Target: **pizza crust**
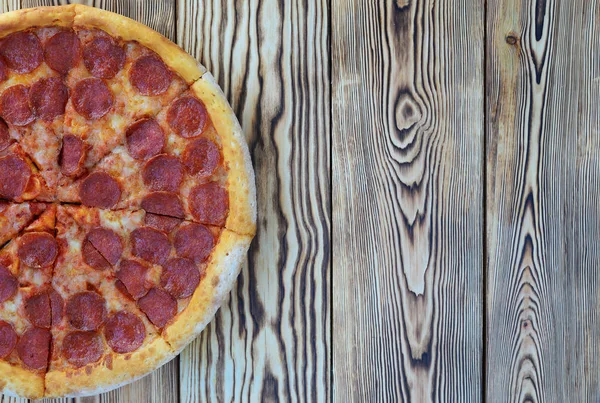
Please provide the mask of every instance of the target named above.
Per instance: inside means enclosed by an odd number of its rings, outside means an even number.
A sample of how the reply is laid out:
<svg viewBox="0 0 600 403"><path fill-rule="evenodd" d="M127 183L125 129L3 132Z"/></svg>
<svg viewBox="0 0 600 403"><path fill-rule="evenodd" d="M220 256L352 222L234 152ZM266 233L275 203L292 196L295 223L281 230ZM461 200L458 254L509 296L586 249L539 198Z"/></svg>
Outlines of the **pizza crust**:
<svg viewBox="0 0 600 403"><path fill-rule="evenodd" d="M204 276L198 287L195 291L187 307L176 317L174 322L163 331L163 335L174 350L178 353L190 343L194 338L198 336L214 316L216 312L228 296L236 280L246 256L252 237L247 235L240 235L231 231L224 229L212 254Z"/></svg>
<svg viewBox="0 0 600 403"><path fill-rule="evenodd" d="M119 14L92 7L76 4L74 26L85 29L94 28L100 29L115 37L128 41L136 41L157 53L169 67L175 71L189 84L197 80L206 72L206 68L190 55L173 42L154 30L138 22Z"/></svg>
<svg viewBox="0 0 600 403"><path fill-rule="evenodd" d="M52 26L72 27L75 16L75 5L66 5L57 7L41 7L18 10L6 13L0 14L0 37L4 37L14 32L37 27Z"/></svg>
<svg viewBox="0 0 600 403"><path fill-rule="evenodd" d="M111 369L105 359L94 366L87 366L82 368L54 371L49 371L46 375L44 397L69 397L88 396L107 392L132 382L155 370L175 357L175 352L162 338L158 337L151 342L143 345L141 348L130 354L113 354Z"/></svg>
<svg viewBox="0 0 600 403"><path fill-rule="evenodd" d="M0 361L0 393L10 395L29 398L32 399L38 399L44 397L44 380L43 376L39 375L24 368L12 365L5 361Z"/></svg>
<svg viewBox="0 0 600 403"><path fill-rule="evenodd" d="M247 144L241 127L225 96L212 75L207 72L190 87L197 97L201 99L207 108L213 124L222 141L223 157L228 169L227 189L229 194L229 213L226 223L226 228L239 234L254 235L256 231L256 192L254 172Z"/></svg>

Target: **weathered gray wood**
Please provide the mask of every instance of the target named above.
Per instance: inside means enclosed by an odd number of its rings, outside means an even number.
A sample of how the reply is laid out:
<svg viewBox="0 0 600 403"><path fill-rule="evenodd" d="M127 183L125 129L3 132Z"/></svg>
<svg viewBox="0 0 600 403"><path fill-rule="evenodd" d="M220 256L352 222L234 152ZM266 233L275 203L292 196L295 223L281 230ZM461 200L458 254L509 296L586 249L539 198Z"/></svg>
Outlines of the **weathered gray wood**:
<svg viewBox="0 0 600 403"><path fill-rule="evenodd" d="M199 59L214 74L238 116L249 142L257 178L258 196L258 232L249 255L249 260L230 298L204 333L181 355L181 395L184 402L224 401L249 402L269 401L322 402L330 399L330 263L329 215L330 129L328 23L328 1L280 0L259 0L243 1L208 0L200 2L178 1L177 40L184 49Z"/></svg>
<svg viewBox="0 0 600 403"><path fill-rule="evenodd" d="M370 1L332 0L333 255L333 368L334 402L375 401L477 401L481 399L482 339L483 190L484 76L484 1Z"/></svg>
<svg viewBox="0 0 600 403"><path fill-rule="evenodd" d="M488 3L487 90L488 129L487 134L488 265L487 336L487 395L490 402L520 401L537 402L547 401L596 402L600 395L598 348L600 344L599 291L599 261L600 215L598 211L600 188L600 115L598 109L600 90L600 36L598 28L600 6L597 1L562 2L550 0L544 1L497 0Z"/></svg>

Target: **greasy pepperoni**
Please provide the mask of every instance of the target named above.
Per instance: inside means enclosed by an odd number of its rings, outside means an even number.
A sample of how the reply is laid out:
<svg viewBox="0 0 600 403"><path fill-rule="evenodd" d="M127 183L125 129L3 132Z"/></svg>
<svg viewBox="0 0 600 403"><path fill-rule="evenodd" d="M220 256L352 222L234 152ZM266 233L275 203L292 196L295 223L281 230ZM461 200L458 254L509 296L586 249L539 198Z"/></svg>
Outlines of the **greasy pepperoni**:
<svg viewBox="0 0 600 403"><path fill-rule="evenodd" d="M4 60L9 68L21 74L30 72L37 68L43 61L43 51L41 43L37 37L33 33L25 32L16 32L6 37L0 46L0 55Z"/></svg>
<svg viewBox="0 0 600 403"><path fill-rule="evenodd" d="M113 78L122 68L125 62L125 52L121 47L115 44L110 38L99 37L88 43L85 47L83 53L84 64L90 73L95 77L107 79Z"/></svg>
<svg viewBox="0 0 600 403"><path fill-rule="evenodd" d="M111 265L115 265L120 258L123 251L123 246L120 236L111 230L104 228L95 228L88 233L84 242L89 242Z"/></svg>
<svg viewBox="0 0 600 403"><path fill-rule="evenodd" d="M177 301L168 293L158 288L152 288L145 296L138 300L138 305L140 308L147 316L150 321L159 328L163 328L177 313Z"/></svg>
<svg viewBox="0 0 600 403"><path fill-rule="evenodd" d="M19 285L17 280L8 269L0 265L0 304L11 298L16 294Z"/></svg>
<svg viewBox="0 0 600 403"><path fill-rule="evenodd" d="M51 78L41 79L33 84L29 92L30 103L36 116L40 117L46 121L51 121L56 117L64 114L66 105L68 98L68 90L65 84L59 78L53 77Z"/></svg>
<svg viewBox="0 0 600 403"><path fill-rule="evenodd" d="M44 47L44 52L45 60L49 67L62 74L67 74L71 68L75 67L81 58L81 48L79 39L75 33L69 30L60 32L48 39Z"/></svg>
<svg viewBox="0 0 600 403"><path fill-rule="evenodd" d="M75 110L81 115L87 119L92 120L100 118L107 114L114 102L113 94L106 84L101 79L95 78L87 78L80 81L76 84L71 97Z"/></svg>
<svg viewBox="0 0 600 403"><path fill-rule="evenodd" d="M6 123L2 120L0 120L0 151L1 151L7 148L10 144L10 136L8 127Z"/></svg>
<svg viewBox="0 0 600 403"><path fill-rule="evenodd" d="M157 57L153 55L149 55L140 58L135 61L132 66L129 73L129 79L133 87L143 95L159 95L165 92L168 88L171 82L171 73L165 64Z"/></svg>
<svg viewBox="0 0 600 403"><path fill-rule="evenodd" d="M104 208L110 208L117 204L121 196L121 189L119 184L113 177L106 173L102 172L97 172L91 174L84 179L79 188L79 195L82 203L86 206Z"/></svg>
<svg viewBox="0 0 600 403"><path fill-rule="evenodd" d="M18 256L25 265L35 268L40 268L47 267L53 264L58 254L58 244L55 238L51 235L45 232L31 232L23 235L19 241Z"/></svg>
<svg viewBox="0 0 600 403"><path fill-rule="evenodd" d="M129 293L126 287L119 279L115 280L115 287L128 298L132 300L134 299Z"/></svg>
<svg viewBox="0 0 600 403"><path fill-rule="evenodd" d="M42 292L42 293L29 297L25 303L25 310L29 320L34 326L42 328L50 328L52 321L52 314L50 298L48 292Z"/></svg>
<svg viewBox="0 0 600 403"><path fill-rule="evenodd" d="M183 156L183 162L187 169L192 175L196 175L200 177L207 177L212 175L221 161L221 155L219 149L215 143L208 139L204 138L200 138L190 142L186 147Z"/></svg>
<svg viewBox="0 0 600 403"><path fill-rule="evenodd" d="M85 153L85 149L83 141L79 137L68 134L63 136L61 152L60 151L59 163L61 168L61 172L65 175L71 177L77 176L81 174Z"/></svg>
<svg viewBox="0 0 600 403"><path fill-rule="evenodd" d="M8 88L2 94L0 98L0 113L5 121L16 126L24 126L32 122L35 118L29 99L29 89L22 84L18 84Z"/></svg>
<svg viewBox="0 0 600 403"><path fill-rule="evenodd" d="M208 228L200 224L190 223L180 228L175 234L174 241L174 246L178 255L187 258L194 260L197 264L207 259L211 252L215 244L215 240L213 235Z"/></svg>
<svg viewBox="0 0 600 403"><path fill-rule="evenodd" d="M123 259L119 266L119 270L116 274L117 279L119 279L125 287L128 293L132 298L137 300L146 294L149 288L146 283L146 276L148 271L148 267L134 260Z"/></svg>
<svg viewBox="0 0 600 403"><path fill-rule="evenodd" d="M188 200L191 212L195 219L202 223L220 226L224 225L229 207L229 203L227 191L216 183L212 182L204 184L198 185L193 188L188 196Z"/></svg>
<svg viewBox="0 0 600 403"><path fill-rule="evenodd" d="M129 353L135 351L142 345L146 335L145 327L141 319L131 313L124 311L120 311L111 316L107 321L104 328L104 335L107 343L112 350L118 353Z"/></svg>
<svg viewBox="0 0 600 403"><path fill-rule="evenodd" d="M149 194L142 200L141 207L148 213L150 213L177 218L183 218L185 214L182 203L178 196L174 193L166 192L154 192Z"/></svg>
<svg viewBox="0 0 600 403"><path fill-rule="evenodd" d="M104 321L106 314L106 306L104 298L93 292L87 291L85 292L81 292L70 297L66 305L66 315L69 322L74 328L81 330L94 330L101 326Z"/></svg>
<svg viewBox="0 0 600 403"><path fill-rule="evenodd" d="M173 217L154 214L150 213L146 213L144 222L147 226L155 228L164 232L169 233L175 228L183 221L181 218L177 218Z"/></svg>
<svg viewBox="0 0 600 403"><path fill-rule="evenodd" d="M169 191L174 192L178 190L183 180L184 171L183 166L177 157L164 154L161 154L149 160L145 165L142 174L144 184L154 191Z"/></svg>
<svg viewBox="0 0 600 403"><path fill-rule="evenodd" d="M6 65L2 59L0 59L0 82L4 82L8 77L8 69Z"/></svg>
<svg viewBox="0 0 600 403"><path fill-rule="evenodd" d="M208 120L208 113L203 103L195 98L190 96L186 96L175 101L169 109L167 115L167 121L172 130L181 137L188 138L199 136L203 131Z"/></svg>
<svg viewBox="0 0 600 403"><path fill-rule="evenodd" d="M159 154L164 146L165 140L165 136L163 131L159 124L153 119L148 118L137 121L127 129L126 134L127 147L130 155L134 158L140 160L144 160Z"/></svg>
<svg viewBox="0 0 600 403"><path fill-rule="evenodd" d="M192 260L184 258L172 258L164 266L161 275L161 286L175 298L186 298L192 295L200 282L200 272Z"/></svg>
<svg viewBox="0 0 600 403"><path fill-rule="evenodd" d="M165 262L168 258L170 253L171 245L168 238L164 233L153 228L146 227L142 227L131 232L132 252L134 255L152 263L161 264Z"/></svg>
<svg viewBox="0 0 600 403"><path fill-rule="evenodd" d="M51 335L50 330L33 327L22 334L16 347L18 355L26 366L34 370L45 370L48 364L49 358L51 339Z"/></svg>
<svg viewBox="0 0 600 403"><path fill-rule="evenodd" d="M63 299L60 294L53 289L50 289L48 293L49 295L51 309L52 319L52 325L57 325L61 323L64 315L64 303Z"/></svg>
<svg viewBox="0 0 600 403"><path fill-rule="evenodd" d="M82 256L85 263L91 267L97 270L107 270L112 267L110 264L91 243L86 241L82 245Z"/></svg>
<svg viewBox="0 0 600 403"><path fill-rule="evenodd" d="M0 320L0 359L4 358L10 354L16 346L18 337L13 327L10 323Z"/></svg>
<svg viewBox="0 0 600 403"><path fill-rule="evenodd" d="M95 332L85 331L74 331L66 335L62 343L62 355L68 362L76 367L82 367L88 364L97 362L103 355L103 345L99 334Z"/></svg>
<svg viewBox="0 0 600 403"><path fill-rule="evenodd" d="M0 197L3 197L13 199L20 197L25 190L28 182L31 176L31 171L26 162L19 158L10 155L0 159Z"/></svg>

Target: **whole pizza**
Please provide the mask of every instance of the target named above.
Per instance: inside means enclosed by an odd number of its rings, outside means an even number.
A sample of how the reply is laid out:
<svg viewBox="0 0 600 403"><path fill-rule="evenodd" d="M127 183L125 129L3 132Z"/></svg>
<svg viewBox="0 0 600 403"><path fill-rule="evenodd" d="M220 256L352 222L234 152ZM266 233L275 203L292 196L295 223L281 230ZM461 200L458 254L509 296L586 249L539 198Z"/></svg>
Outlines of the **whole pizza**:
<svg viewBox="0 0 600 403"><path fill-rule="evenodd" d="M247 147L238 122L215 80L195 59L155 31L122 16L86 6L72 5L21 10L0 15L0 392L32 398L86 395L107 391L141 377L173 358L205 327L230 290L255 233L256 207L254 176Z"/></svg>

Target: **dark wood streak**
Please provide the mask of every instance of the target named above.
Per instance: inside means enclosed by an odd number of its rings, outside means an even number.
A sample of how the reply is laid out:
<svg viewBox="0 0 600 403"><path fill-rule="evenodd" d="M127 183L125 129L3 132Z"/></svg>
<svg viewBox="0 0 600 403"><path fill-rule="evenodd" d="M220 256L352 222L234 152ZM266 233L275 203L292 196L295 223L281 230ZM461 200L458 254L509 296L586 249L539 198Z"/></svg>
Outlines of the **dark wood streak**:
<svg viewBox="0 0 600 403"><path fill-rule="evenodd" d="M181 388L183 401L325 401L330 399L330 322L329 311L330 257L329 253L330 203L329 189L330 155L329 123L330 103L328 61L328 1L229 1L213 0L200 3L179 1L177 8L178 24L177 39L184 49L200 60L215 76L239 118L249 143L258 182L258 233L234 292L205 332L182 356ZM208 358L209 353L224 357L223 368ZM220 372L227 373L227 381L215 381L209 375Z"/></svg>
<svg viewBox="0 0 600 403"><path fill-rule="evenodd" d="M405 1L358 2L334 0L332 4L333 152L333 179L334 343L334 401L475 401L481 397L480 375L482 346L481 323L482 176L483 102L483 2Z"/></svg>
<svg viewBox="0 0 600 403"><path fill-rule="evenodd" d="M501 0L488 5L488 104L488 162L487 179L488 221L487 370L488 375L487 394L489 402L522 401L597 401L600 394L600 381L598 373L599 304L597 263L600 257L597 241L600 230L600 218L597 210L600 170L598 131L600 120L597 105L600 70L595 54L600 50L600 36L597 29L598 5L596 1L584 2L574 7L566 3L548 0Z"/></svg>

